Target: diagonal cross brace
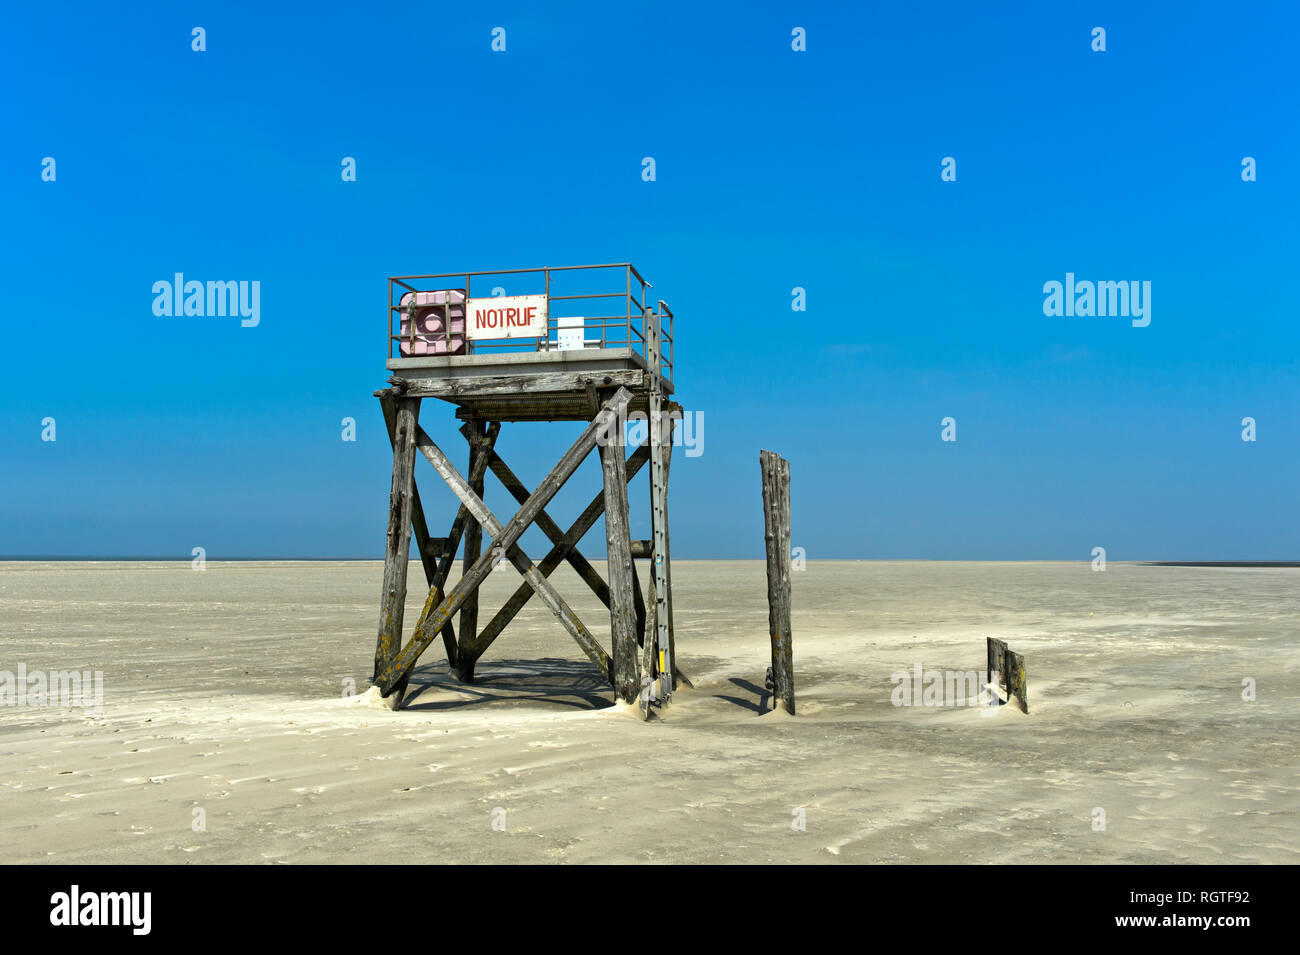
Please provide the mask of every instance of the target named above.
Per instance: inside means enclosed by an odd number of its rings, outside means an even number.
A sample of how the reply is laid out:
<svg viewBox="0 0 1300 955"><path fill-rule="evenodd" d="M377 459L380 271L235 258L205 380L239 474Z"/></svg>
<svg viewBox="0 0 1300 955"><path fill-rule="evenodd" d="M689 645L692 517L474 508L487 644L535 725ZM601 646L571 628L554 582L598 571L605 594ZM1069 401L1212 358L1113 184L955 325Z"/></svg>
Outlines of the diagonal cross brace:
<svg viewBox="0 0 1300 955"><path fill-rule="evenodd" d="M390 694L402 678L410 672L421 654L470 593L478 587L491 570L496 546L509 554L523 532L555 495L602 436L613 434L624 415L632 394L620 387L515 515L494 537L491 547L485 551L444 599L432 588L412 638L390 664L376 675L375 683L386 697ZM434 447L426 434L417 431L417 444L423 453L427 447ZM449 473L458 475L448 461Z"/></svg>
<svg viewBox="0 0 1300 955"><path fill-rule="evenodd" d="M609 585L574 545L562 556L587 584L606 607L610 607L611 598ZM528 489L496 452L492 452L489 467L503 485L520 504L527 500L530 493ZM554 545L561 545L566 535L544 510L538 514L536 525ZM643 631L645 623L646 610L636 573L635 565L633 565L634 597L638 628ZM544 576L549 576L549 571L543 571Z"/></svg>
<svg viewBox="0 0 1300 955"><path fill-rule="evenodd" d="M610 660L593 636L569 606L516 543L507 546L507 556L535 591L556 615L578 644L608 679L610 675ZM417 436L417 447L425 456L493 538L500 538L504 529L500 523L436 445L423 434Z"/></svg>
<svg viewBox="0 0 1300 955"><path fill-rule="evenodd" d="M597 494L559 542L557 542L539 564L539 570L543 576L549 576L596 523L604 511L604 494L602 490ZM528 584L523 583L468 646L461 646L463 660L475 660L482 655L533 595L534 591ZM649 446L643 443L628 459L626 469L629 482L649 460Z"/></svg>

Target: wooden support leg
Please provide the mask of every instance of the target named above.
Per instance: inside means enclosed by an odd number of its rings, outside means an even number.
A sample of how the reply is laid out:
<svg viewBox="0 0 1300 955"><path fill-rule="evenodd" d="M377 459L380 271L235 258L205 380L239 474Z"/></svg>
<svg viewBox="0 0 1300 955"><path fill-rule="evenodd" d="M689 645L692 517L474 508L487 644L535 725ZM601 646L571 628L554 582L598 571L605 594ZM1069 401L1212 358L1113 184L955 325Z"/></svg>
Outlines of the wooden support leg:
<svg viewBox="0 0 1300 955"><path fill-rule="evenodd" d="M469 485L478 497L482 499L484 492L483 468L477 466L479 456L487 454L486 422L479 418L466 423L461 430L470 446L469 473ZM464 537L465 541L462 574L469 571L480 556L482 540L482 529L480 523L470 512L466 521ZM477 632L478 594L477 589L468 595L460 610L460 641L472 641ZM474 665L472 660L458 668L460 678L466 682L472 682Z"/></svg>
<svg viewBox="0 0 1300 955"><path fill-rule="evenodd" d="M445 585L466 527L471 515L463 503L459 507L438 566L436 579L430 588L432 606L436 607L445 598ZM473 669L471 660L467 675L462 659L463 640L459 644L449 617L441 632L452 672L465 682L472 682ZM470 477L481 481L485 474L488 459L486 454L474 461ZM485 440L489 450L493 447L500 431L500 423L494 421L487 426ZM416 626L422 626L430 609L428 601Z"/></svg>
<svg viewBox="0 0 1300 955"><path fill-rule="evenodd" d="M469 514L463 505L459 509L450 534L442 543L436 544L430 535L418 490L418 483L412 479L412 527L426 578L426 584L430 589L437 588L441 599L442 590L461 540ZM390 390L375 392L380 399L390 439L396 449L395 429L396 425L396 399ZM454 625L448 619L441 632L449 663L453 672L457 672L458 649ZM499 432L500 422L493 422L488 426L486 437L489 447L493 445ZM481 480L486 464L481 461L476 472ZM419 399L415 398L417 413L418 420Z"/></svg>
<svg viewBox="0 0 1300 955"><path fill-rule="evenodd" d="M790 475L788 461L771 452L761 450L762 492L764 507L772 670L774 682L774 697L792 716L795 712L795 700L792 658L791 625Z"/></svg>
<svg viewBox="0 0 1300 955"><path fill-rule="evenodd" d="M410 543L415 439L418 399L398 398L395 405L394 455L380 616L375 658L374 681L378 682L381 674L390 668L400 651L402 637ZM405 687L404 681L400 686L395 683L388 690L398 690L398 706Z"/></svg>
<svg viewBox="0 0 1300 955"><path fill-rule="evenodd" d="M426 579L426 585L431 586L435 579L437 567L437 557L427 525L418 489L418 485L413 476L411 493L412 503L412 524L417 550L420 556ZM396 400L390 392L381 393L381 406L391 443L396 451ZM415 402L415 413L418 421L420 398L410 399Z"/></svg>
<svg viewBox="0 0 1300 955"><path fill-rule="evenodd" d="M611 598L610 607L612 634L613 682L618 699L626 703L634 703L639 696L640 682L638 671L635 603L633 595L633 576L623 435L621 427L609 442L600 447L604 483L608 578Z"/></svg>
<svg viewBox="0 0 1300 955"><path fill-rule="evenodd" d="M431 538L418 489L418 482L412 479L412 526L428 588L440 587L450 568L450 556L445 559ZM391 441L396 449L396 402L390 391L378 392ZM456 634L452 624L450 620L441 631L449 663L454 672L457 660ZM455 536L448 539L452 557L460 539L459 532L455 532ZM417 421L419 399L411 399L417 402Z"/></svg>

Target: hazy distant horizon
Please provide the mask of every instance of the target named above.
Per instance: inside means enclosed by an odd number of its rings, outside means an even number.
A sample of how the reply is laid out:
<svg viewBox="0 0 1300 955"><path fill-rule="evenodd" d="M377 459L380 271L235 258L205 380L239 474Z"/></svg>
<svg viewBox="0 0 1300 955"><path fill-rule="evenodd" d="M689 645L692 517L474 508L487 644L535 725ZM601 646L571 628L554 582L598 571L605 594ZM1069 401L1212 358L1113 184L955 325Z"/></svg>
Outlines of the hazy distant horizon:
<svg viewBox="0 0 1300 955"><path fill-rule="evenodd" d="M1069 563L1091 564L1089 560L1057 558L950 558L928 557L832 557L828 558L806 558L807 563L873 562L878 563ZM170 556L0 555L0 563L83 562L161 563L191 563L193 558ZM1154 558L1108 559L1107 564L1139 564L1176 567L1248 567L1271 568L1300 567L1300 560L1206 560L1176 561ZM205 563L294 562L365 562L384 563L383 554L374 557L344 556L208 556ZM673 558L674 563L722 561L765 561L764 557L692 557ZM587 555L590 560L605 561L605 554ZM461 559L457 558L453 566L461 567ZM411 556L411 562L418 561L418 556Z"/></svg>

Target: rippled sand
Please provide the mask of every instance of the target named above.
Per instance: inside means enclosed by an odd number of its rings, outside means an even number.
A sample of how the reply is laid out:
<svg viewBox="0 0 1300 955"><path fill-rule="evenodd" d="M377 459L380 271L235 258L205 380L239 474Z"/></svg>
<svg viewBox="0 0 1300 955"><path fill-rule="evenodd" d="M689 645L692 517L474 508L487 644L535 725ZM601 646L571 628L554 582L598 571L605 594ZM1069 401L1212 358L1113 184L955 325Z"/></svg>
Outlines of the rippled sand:
<svg viewBox="0 0 1300 955"><path fill-rule="evenodd" d="M448 678L439 641L426 653L405 710L394 713L363 697L371 665L382 567L372 562L214 563L198 574L186 563L0 563L0 670L102 670L103 714L67 709L0 707L0 862L640 862L1299 862L1300 659L1295 623L1300 570L1151 567L1111 563L1103 574L1081 564L811 562L795 579L794 651L799 715L767 713L763 681L768 651L763 563L677 561L674 566L679 662L695 683L650 724L610 706L612 694L555 620L535 600L481 661L472 687ZM1000 636L1027 658L1031 716L1006 707L990 718L975 707L896 707L890 703L895 670L983 668L985 635ZM572 575L556 573L557 587L608 645L608 614ZM481 624L519 581L509 569L489 578ZM1256 681L1256 701L1242 699L1246 678ZM423 599L412 593L407 631Z"/></svg>

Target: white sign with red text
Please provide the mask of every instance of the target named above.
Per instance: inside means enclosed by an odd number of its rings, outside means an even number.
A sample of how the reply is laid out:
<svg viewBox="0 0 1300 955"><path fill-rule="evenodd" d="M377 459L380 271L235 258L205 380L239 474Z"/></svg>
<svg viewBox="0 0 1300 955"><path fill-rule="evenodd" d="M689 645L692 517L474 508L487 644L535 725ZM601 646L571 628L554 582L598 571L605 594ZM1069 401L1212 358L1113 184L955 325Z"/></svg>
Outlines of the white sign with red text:
<svg viewBox="0 0 1300 955"><path fill-rule="evenodd" d="M548 296L542 295L502 296L483 298L470 298L467 303L466 322L468 339L501 339L525 337L545 338L548 333Z"/></svg>

